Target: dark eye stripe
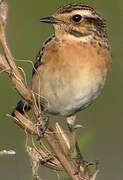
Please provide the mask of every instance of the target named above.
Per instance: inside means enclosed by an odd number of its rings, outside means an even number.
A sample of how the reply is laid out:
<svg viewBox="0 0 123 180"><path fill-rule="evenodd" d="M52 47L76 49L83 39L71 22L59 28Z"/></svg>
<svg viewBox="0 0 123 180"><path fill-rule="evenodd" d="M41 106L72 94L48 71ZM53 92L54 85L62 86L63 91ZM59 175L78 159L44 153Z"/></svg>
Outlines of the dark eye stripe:
<svg viewBox="0 0 123 180"><path fill-rule="evenodd" d="M85 20L98 26L104 26L104 20L99 18L100 17L85 17Z"/></svg>

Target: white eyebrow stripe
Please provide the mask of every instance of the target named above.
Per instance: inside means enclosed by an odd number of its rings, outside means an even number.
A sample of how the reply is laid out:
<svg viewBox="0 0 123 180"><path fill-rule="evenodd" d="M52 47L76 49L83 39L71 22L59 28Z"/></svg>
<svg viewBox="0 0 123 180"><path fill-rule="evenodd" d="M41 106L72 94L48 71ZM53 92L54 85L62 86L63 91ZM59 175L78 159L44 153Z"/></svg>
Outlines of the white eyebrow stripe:
<svg viewBox="0 0 123 180"><path fill-rule="evenodd" d="M80 14L82 16L87 16L94 17L94 16L90 10L77 10L73 12L75 13L73 14Z"/></svg>

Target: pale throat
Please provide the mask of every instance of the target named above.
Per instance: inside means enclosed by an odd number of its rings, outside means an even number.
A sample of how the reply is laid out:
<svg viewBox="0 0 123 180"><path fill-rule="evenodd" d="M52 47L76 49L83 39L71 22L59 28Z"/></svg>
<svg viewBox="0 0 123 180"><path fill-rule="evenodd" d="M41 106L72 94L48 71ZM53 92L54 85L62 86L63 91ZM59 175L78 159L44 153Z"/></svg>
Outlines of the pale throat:
<svg viewBox="0 0 123 180"><path fill-rule="evenodd" d="M83 36L80 36L78 37L73 34L71 34L67 32L61 33L56 31L55 34L56 37L60 40L69 40L76 41L81 42L79 41L86 43L92 42L94 38L94 33Z"/></svg>

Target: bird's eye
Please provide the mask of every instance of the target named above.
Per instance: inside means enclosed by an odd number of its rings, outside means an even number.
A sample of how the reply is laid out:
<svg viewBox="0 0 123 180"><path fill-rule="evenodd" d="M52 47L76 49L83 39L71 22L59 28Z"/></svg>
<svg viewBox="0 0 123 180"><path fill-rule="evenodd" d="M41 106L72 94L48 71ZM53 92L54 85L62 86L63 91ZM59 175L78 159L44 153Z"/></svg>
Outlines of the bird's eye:
<svg viewBox="0 0 123 180"><path fill-rule="evenodd" d="M72 19L74 22L79 22L81 20L82 16L78 14L77 14L73 16Z"/></svg>

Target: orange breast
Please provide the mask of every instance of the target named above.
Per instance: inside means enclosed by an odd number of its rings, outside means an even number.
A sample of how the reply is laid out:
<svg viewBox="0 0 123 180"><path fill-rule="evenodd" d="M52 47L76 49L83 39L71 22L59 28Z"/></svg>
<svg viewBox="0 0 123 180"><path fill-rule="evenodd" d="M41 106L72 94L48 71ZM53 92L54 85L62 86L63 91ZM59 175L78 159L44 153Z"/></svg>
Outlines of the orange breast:
<svg viewBox="0 0 123 180"><path fill-rule="evenodd" d="M107 72L111 64L111 57L109 52L107 48L102 47L96 42L92 44L88 44L80 42L63 40L64 41L55 41L51 44L47 45L41 60L45 63L39 66L35 74L32 79L32 90L41 97L43 97L47 100L48 104L47 111L51 113L58 113L64 115L68 115L66 114L72 113L78 109L80 109L90 103L99 95L102 88L104 84L106 78Z"/></svg>

